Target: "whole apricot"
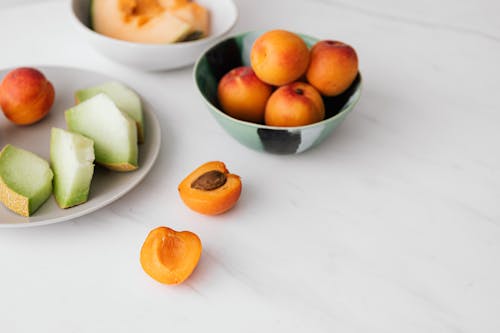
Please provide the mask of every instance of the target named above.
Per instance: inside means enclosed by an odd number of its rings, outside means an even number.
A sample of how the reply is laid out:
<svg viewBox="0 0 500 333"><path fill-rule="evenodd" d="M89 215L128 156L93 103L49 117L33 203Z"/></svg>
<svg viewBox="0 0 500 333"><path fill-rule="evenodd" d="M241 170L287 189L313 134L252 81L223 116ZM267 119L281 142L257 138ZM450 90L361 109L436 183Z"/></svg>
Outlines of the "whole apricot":
<svg viewBox="0 0 500 333"><path fill-rule="evenodd" d="M197 265L201 255L202 249L201 241L197 235L188 231L183 231L179 232L167 227L159 227L152 230L148 235L141 249L140 256L140 262L143 269L147 274L157 281L166 284L179 284L186 280L191 274Z"/></svg>
<svg viewBox="0 0 500 333"><path fill-rule="evenodd" d="M269 99L266 106L265 117L265 124L272 126L280 126L287 127L308 125L323 120L325 116L325 107L321 96L315 88L308 84L303 82L295 82L281 87L274 92Z"/></svg>
<svg viewBox="0 0 500 333"><path fill-rule="evenodd" d="M263 81L269 84L278 86L287 84L297 80L305 73L309 62L309 51L307 46L300 36L292 32L284 30L273 30L265 33L256 39L251 49L250 56L251 65L257 76Z"/></svg>
<svg viewBox="0 0 500 333"><path fill-rule="evenodd" d="M0 105L5 115L9 120L18 125L27 125L35 123L45 117L48 113L54 101L55 93L53 85L46 78L43 73L34 68L22 67L10 71L3 79L0 85Z"/></svg>
<svg viewBox="0 0 500 333"><path fill-rule="evenodd" d="M337 41L325 40L316 43L312 48L310 54L311 55L310 62L306 75L308 82L316 88L322 94L326 96L335 96L340 94L346 90L352 83L356 77L358 72L358 58L355 50L350 45Z"/></svg>
<svg viewBox="0 0 500 333"><path fill-rule="evenodd" d="M218 96L219 102L224 112L233 117L241 120L258 123L262 123L264 119L265 106L269 97L272 92L272 87L259 79L255 74L251 67L247 66L242 66L234 69L225 74L218 84Z"/></svg>
<svg viewBox="0 0 500 333"><path fill-rule="evenodd" d="M242 186L240 177L234 174L229 173L224 163L219 161L214 161L203 164L191 173L179 184L178 189L181 198L186 205L193 210L202 214L211 215L216 215L226 212L234 206L240 197Z"/></svg>

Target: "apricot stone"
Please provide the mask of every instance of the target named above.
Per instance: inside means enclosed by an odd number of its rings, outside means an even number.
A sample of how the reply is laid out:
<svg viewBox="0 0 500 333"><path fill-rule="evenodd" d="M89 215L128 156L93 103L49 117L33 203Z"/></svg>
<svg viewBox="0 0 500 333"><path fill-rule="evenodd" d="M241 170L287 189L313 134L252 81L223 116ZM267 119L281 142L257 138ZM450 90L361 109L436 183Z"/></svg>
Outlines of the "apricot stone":
<svg viewBox="0 0 500 333"><path fill-rule="evenodd" d="M9 120L18 125L27 125L35 123L45 117L48 113L54 101L55 95L54 87L46 78L43 73L34 68L23 67L12 70L4 77L0 86L0 105L5 115Z"/></svg>
<svg viewBox="0 0 500 333"><path fill-rule="evenodd" d="M295 33L284 30L273 30L265 33L255 40L251 50L250 56L251 65L257 76L263 81L269 84L278 86L287 84L297 80L305 73L309 62L309 51L305 42Z"/></svg>
<svg viewBox="0 0 500 333"><path fill-rule="evenodd" d="M219 102L224 112L237 119L257 123L262 123L264 119L265 106L269 97L272 92L272 87L259 79L255 74L251 67L246 66L242 66L229 71L220 81L218 87L218 96Z"/></svg>
<svg viewBox="0 0 500 333"><path fill-rule="evenodd" d="M308 82L316 88L322 94L326 96L336 96L347 90L357 76L358 70L358 58L354 48L347 44L337 41L324 40L317 43L311 48L311 57L309 66L306 75Z"/></svg>
<svg viewBox="0 0 500 333"><path fill-rule="evenodd" d="M280 126L287 127L308 125L323 120L325 116L325 107L321 96L315 88L308 84L303 82L296 82L283 86L276 90L270 97L266 106L265 117L265 124L272 126Z"/></svg>

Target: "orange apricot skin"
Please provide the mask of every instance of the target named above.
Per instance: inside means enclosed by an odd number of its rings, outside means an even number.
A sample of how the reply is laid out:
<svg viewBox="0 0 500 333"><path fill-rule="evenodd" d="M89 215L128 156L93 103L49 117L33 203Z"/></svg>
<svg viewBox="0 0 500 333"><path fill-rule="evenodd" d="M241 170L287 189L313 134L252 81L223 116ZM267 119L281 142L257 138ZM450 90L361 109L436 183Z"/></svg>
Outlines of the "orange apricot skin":
<svg viewBox="0 0 500 333"><path fill-rule="evenodd" d="M279 86L287 84L297 80L306 72L309 62L309 50L305 42L295 33L284 30L273 30L265 33L256 39L250 51L250 57L251 65L257 76L263 81L272 85Z"/></svg>
<svg viewBox="0 0 500 333"><path fill-rule="evenodd" d="M358 58L355 50L350 45L337 41L324 40L316 43L312 48L310 53L311 57L309 66L306 75L308 82L316 88L322 94L326 96L336 96L347 90L357 76L358 70Z"/></svg>
<svg viewBox="0 0 500 333"><path fill-rule="evenodd" d="M237 202L240 196L242 189L242 183L240 177L237 175L229 173L224 163L219 161L212 161L204 164L199 167L191 173L179 184L178 189L182 201L192 210L205 215L219 215L231 209ZM205 173L213 170L223 172L226 177L226 183L220 187L213 190L207 191L192 188L191 185L198 177Z"/></svg>
<svg viewBox="0 0 500 333"><path fill-rule="evenodd" d="M22 67L11 71L5 76L0 85L0 105L5 116L12 122L18 125L29 125L37 122L44 118L49 112L53 104L55 96L55 91L53 86L40 71L34 68Z"/></svg>
<svg viewBox="0 0 500 333"><path fill-rule="evenodd" d="M266 106L265 119L265 124L271 126L279 126L288 127L308 125L323 120L325 116L325 107L321 96L317 90L309 84L302 82L295 82L281 87L274 92L269 99Z"/></svg>
<svg viewBox="0 0 500 333"><path fill-rule="evenodd" d="M272 92L272 87L259 79L255 74L251 67L247 66L242 66L233 69L223 76L218 85L218 99L224 112L237 119L257 123L262 123L264 119L265 106L269 97Z"/></svg>
<svg viewBox="0 0 500 333"><path fill-rule="evenodd" d="M140 262L143 269L149 276L160 283L172 285L180 284L190 276L198 264L202 251L202 246L201 241L197 235L188 231L183 231L179 232L167 227L162 226L152 230L148 235L142 246L140 254Z"/></svg>

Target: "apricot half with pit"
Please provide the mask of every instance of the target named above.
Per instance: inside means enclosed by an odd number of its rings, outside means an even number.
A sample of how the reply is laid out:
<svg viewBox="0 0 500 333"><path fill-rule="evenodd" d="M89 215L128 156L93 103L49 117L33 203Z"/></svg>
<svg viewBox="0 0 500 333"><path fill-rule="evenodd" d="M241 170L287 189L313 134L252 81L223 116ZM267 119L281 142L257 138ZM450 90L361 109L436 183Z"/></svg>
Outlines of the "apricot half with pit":
<svg viewBox="0 0 500 333"><path fill-rule="evenodd" d="M140 262L142 267L147 274L157 281L166 284L179 284L186 280L194 270L197 265L201 255L202 249L201 241L197 235L188 231L181 231L179 232L167 227L159 227L152 230L148 235L141 249L140 256Z"/></svg>
<svg viewBox="0 0 500 333"><path fill-rule="evenodd" d="M204 164L199 167L191 173L179 184L178 189L181 198L186 205L193 210L202 214L209 215L217 215L226 212L234 206L240 197L242 186L240 176L229 173L224 163L219 161L212 161Z"/></svg>

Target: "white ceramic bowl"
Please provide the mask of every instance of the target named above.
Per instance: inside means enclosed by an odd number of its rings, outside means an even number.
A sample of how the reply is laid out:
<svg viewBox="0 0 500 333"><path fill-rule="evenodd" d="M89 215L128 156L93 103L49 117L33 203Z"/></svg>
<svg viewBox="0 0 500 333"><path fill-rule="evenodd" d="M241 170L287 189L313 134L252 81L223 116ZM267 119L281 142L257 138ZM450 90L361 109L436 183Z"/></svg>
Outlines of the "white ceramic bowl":
<svg viewBox="0 0 500 333"><path fill-rule="evenodd" d="M147 71L166 70L192 65L204 50L224 37L234 26L238 17L238 9L232 0L196 0L196 2L206 7L210 12L210 35L205 38L193 41L168 44L144 44L125 41L107 37L94 31L90 28L89 21L90 0L71 0L71 16L75 27L82 37L100 53L110 59L124 65Z"/></svg>

